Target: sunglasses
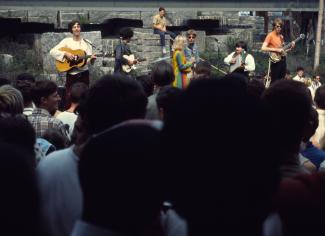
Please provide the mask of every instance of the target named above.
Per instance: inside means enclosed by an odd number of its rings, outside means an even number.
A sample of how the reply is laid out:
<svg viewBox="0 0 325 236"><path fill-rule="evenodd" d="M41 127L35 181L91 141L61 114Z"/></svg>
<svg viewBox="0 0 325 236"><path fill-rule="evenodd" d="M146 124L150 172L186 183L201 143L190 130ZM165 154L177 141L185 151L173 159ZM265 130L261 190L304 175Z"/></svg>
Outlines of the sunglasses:
<svg viewBox="0 0 325 236"><path fill-rule="evenodd" d="M282 26L280 25L276 25L276 28L282 28Z"/></svg>
<svg viewBox="0 0 325 236"><path fill-rule="evenodd" d="M188 39L195 39L197 37L193 36L188 36Z"/></svg>

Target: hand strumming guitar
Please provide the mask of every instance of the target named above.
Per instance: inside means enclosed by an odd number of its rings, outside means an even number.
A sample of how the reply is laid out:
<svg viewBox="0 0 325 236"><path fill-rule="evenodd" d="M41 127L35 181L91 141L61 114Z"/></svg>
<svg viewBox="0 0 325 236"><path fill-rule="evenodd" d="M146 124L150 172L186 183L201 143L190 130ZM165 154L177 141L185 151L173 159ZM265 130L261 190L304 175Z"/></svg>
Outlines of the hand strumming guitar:
<svg viewBox="0 0 325 236"><path fill-rule="evenodd" d="M78 57L69 52L64 52L64 57L65 57L70 61L76 60L76 57Z"/></svg>

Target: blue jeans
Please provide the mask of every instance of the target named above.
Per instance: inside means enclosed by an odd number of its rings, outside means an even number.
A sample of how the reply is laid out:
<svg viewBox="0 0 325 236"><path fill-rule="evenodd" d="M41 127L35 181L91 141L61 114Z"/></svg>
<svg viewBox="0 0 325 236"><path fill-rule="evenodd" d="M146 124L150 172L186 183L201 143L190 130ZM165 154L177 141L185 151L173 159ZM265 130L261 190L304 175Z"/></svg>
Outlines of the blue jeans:
<svg viewBox="0 0 325 236"><path fill-rule="evenodd" d="M165 45L165 34L169 34L172 39L175 39L176 35L174 32L168 31L164 32L160 30L156 29L154 29L154 34L159 34L160 38L160 44L163 48Z"/></svg>

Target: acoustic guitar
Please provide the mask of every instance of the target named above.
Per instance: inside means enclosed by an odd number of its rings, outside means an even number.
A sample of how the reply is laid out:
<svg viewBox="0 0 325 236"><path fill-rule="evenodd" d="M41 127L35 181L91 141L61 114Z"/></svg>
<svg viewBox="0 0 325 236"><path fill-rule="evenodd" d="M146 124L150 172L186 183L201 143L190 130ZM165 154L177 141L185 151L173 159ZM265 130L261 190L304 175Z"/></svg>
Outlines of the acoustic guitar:
<svg viewBox="0 0 325 236"><path fill-rule="evenodd" d="M133 61L137 60L135 61L139 62L146 61L146 59L144 58L138 58L136 59L134 55L135 54L130 54L132 55L123 55L123 59L124 58L128 60ZM127 73L130 73L131 71L136 69L136 67L134 64L132 65L125 64L127 65L122 65L122 70Z"/></svg>
<svg viewBox="0 0 325 236"><path fill-rule="evenodd" d="M292 44L293 43L291 42L289 43L283 47L283 53L274 52L270 52L269 55L269 59L270 57L271 62L276 63L280 61L281 61L282 57L286 56L287 52L288 49L291 48ZM301 35L292 42L297 42L300 40L305 38L305 35L303 34L299 34Z"/></svg>
<svg viewBox="0 0 325 236"><path fill-rule="evenodd" d="M79 68L85 66L87 62L87 59L91 58L92 55L87 55L85 51L79 49L75 50L70 49L70 48L63 47L59 49L61 51L68 52L76 56L74 60L69 60L65 58L66 59L62 62L58 60L56 60L56 67L59 72L66 72L72 69L73 68ZM108 54L95 54L96 57L99 57L108 56Z"/></svg>

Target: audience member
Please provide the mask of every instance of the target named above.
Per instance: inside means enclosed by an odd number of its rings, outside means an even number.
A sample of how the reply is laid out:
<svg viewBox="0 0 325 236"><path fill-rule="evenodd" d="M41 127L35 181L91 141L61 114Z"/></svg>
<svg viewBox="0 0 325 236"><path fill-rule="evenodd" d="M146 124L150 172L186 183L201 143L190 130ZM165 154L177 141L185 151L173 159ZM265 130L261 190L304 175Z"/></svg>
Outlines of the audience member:
<svg viewBox="0 0 325 236"><path fill-rule="evenodd" d="M54 128L58 130L66 139L68 141L67 131L63 123L59 120L50 114L54 114L58 107L58 103L60 99L57 90L57 85L53 82L49 80L38 80L32 89L32 97L36 107L28 118L31 123L35 129L37 138L39 138L43 136L46 130L50 128Z"/></svg>
<svg viewBox="0 0 325 236"><path fill-rule="evenodd" d="M24 109L23 113L27 116L29 116L31 115L34 108L34 103L33 105L31 90L35 83L35 79L32 75L27 73L24 73L17 76L17 77L14 85L16 89L18 89L22 94L24 102Z"/></svg>
<svg viewBox="0 0 325 236"><path fill-rule="evenodd" d="M22 114L24 108L23 97L20 91L19 91L10 85L4 85L0 87L0 112L3 112L13 114Z"/></svg>
<svg viewBox="0 0 325 236"><path fill-rule="evenodd" d="M155 64L152 70L151 77L155 86L154 94L148 97L148 101L146 115L146 119L152 119L150 120L159 119L159 112L157 107L156 98L161 88L172 84L174 80L174 75L172 66L168 63L164 61L162 61Z"/></svg>
<svg viewBox="0 0 325 236"><path fill-rule="evenodd" d="M93 137L86 145L81 155L79 165L79 174L80 182L83 194L83 202L82 221L78 221L73 230L72 236L91 235L95 233L101 233L109 235L140 235L144 236L161 235L161 230L158 219L164 197L164 190L162 164L162 158L158 155L151 155L159 149L159 131L149 126L129 123L103 132Z"/></svg>
<svg viewBox="0 0 325 236"><path fill-rule="evenodd" d="M204 78L209 78L211 76L211 72L212 68L210 63L206 61L199 61L196 65L194 71L193 79Z"/></svg>
<svg viewBox="0 0 325 236"><path fill-rule="evenodd" d="M175 107L180 96L182 92L182 90L178 88L170 86L166 86L162 88L161 88L156 98L157 106L159 113L159 118L164 121L165 121L171 117L172 117L171 113L175 112Z"/></svg>
<svg viewBox="0 0 325 236"><path fill-rule="evenodd" d="M93 135L101 132L123 121L131 119L144 118L147 101L146 95L139 83L134 80L129 80L124 77L115 75L106 75L97 81L89 90L86 96L82 98L78 107L78 114L71 140L74 145L68 148L58 151L52 153L43 159L39 164L37 170L41 196L42 218L49 236L69 236L77 219L80 219L82 207L82 195L79 183L77 166L79 161L80 154L87 140Z"/></svg>
<svg viewBox="0 0 325 236"><path fill-rule="evenodd" d="M71 89L70 96L70 100L71 104L69 108L65 111L60 113L55 117L63 122L62 123L68 126L69 136L71 136L74 126L74 124L77 118L77 114L75 113L76 109L78 106L82 95L88 90L88 86L84 83L82 82L78 82L73 84Z"/></svg>

